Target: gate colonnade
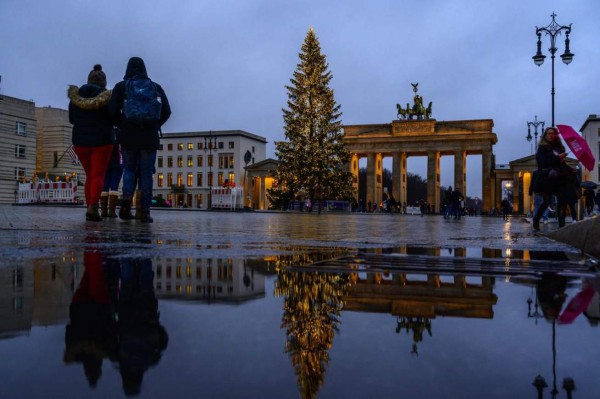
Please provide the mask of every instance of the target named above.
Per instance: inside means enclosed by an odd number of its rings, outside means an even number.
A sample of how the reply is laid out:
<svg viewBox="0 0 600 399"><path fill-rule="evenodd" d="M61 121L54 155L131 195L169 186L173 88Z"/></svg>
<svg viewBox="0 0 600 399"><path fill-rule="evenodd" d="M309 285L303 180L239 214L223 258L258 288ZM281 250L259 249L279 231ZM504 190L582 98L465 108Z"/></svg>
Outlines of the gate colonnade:
<svg viewBox="0 0 600 399"><path fill-rule="evenodd" d="M358 198L358 174L360 158L367 157L367 172L366 185L367 201L381 202L383 193L382 180L383 167L382 162L384 157L392 157L392 195L398 202L407 202L407 158L411 156L427 156L427 202L433 205L435 212L440 212L440 157L446 155L454 155L454 186L466 196L466 156L475 154L482 155L482 212L488 212L493 206L495 185L492 178L494 164L493 145L497 143L497 135L492 131L493 119L446 121L438 121L434 119L426 120L395 120L388 124L345 125L343 141L352 155L349 167L353 177L353 187Z"/></svg>

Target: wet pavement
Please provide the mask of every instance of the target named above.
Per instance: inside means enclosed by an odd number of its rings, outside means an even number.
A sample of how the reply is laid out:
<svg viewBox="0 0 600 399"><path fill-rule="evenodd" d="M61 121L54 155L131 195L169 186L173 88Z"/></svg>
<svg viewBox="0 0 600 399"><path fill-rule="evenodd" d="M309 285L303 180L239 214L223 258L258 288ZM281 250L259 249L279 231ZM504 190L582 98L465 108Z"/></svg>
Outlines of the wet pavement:
<svg viewBox="0 0 600 399"><path fill-rule="evenodd" d="M600 388L596 374L600 367L598 324L600 319L598 263L577 249L536 234L521 218L464 217L460 220L444 220L441 216L417 215L252 212L240 213L153 209L154 224L109 219L100 223L86 222L82 207L0 206L0 394L2 398L138 397L157 398L180 396L244 398L331 397L491 398L511 396L522 398L553 397L596 398Z"/></svg>

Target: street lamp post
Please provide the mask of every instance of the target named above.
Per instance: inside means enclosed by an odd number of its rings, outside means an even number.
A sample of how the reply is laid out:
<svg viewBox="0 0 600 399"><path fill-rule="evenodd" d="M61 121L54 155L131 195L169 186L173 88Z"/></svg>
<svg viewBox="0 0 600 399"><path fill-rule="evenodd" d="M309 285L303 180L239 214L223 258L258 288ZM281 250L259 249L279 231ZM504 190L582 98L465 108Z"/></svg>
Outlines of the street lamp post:
<svg viewBox="0 0 600 399"><path fill-rule="evenodd" d="M538 128L538 126L541 126L541 131L543 134L545 123L544 121L539 121L537 120L537 116L536 114L533 122L527 122L528 130L528 134L526 138L530 143L532 139L531 130L531 126L535 127L534 128L534 152L537 148Z"/></svg>
<svg viewBox="0 0 600 399"><path fill-rule="evenodd" d="M543 63L546 56L541 52L541 37L543 32L550 37L550 42L551 46L549 50L551 54L551 68L552 86L551 90L552 108L552 126L555 126L554 99L555 94L554 79L554 66L555 54L557 50L556 43L556 37L564 30L566 35L565 44L565 51L560 57L566 65L570 64L573 60L574 54L570 52L569 46L570 42L569 36L571 32L571 24L564 26L558 25L555 20L556 14L551 13L552 21L548 26L540 28L536 27L536 34L538 38L537 45L537 53L532 57L536 65L541 66Z"/></svg>
<svg viewBox="0 0 600 399"><path fill-rule="evenodd" d="M214 161L212 154L217 142L217 137L212 135L212 131L209 131L209 136L204 138L204 152L209 152L209 157L207 161L209 165L209 174L207 178L207 183L209 183L208 205L208 209L212 208L211 198L212 192L213 179L212 172L212 165Z"/></svg>

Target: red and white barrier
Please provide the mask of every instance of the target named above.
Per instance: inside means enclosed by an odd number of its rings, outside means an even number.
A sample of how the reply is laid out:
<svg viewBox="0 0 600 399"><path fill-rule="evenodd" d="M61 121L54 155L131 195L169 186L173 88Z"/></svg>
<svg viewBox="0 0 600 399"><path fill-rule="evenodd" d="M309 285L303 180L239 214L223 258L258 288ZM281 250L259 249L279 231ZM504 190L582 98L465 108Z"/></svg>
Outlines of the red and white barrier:
<svg viewBox="0 0 600 399"><path fill-rule="evenodd" d="M214 209L238 209L243 207L243 188L219 187L213 187L211 190L211 207Z"/></svg>
<svg viewBox="0 0 600 399"><path fill-rule="evenodd" d="M35 181L33 182L23 183L19 183L18 200L18 204L33 203L78 203L79 199L77 193L77 181L63 182Z"/></svg>

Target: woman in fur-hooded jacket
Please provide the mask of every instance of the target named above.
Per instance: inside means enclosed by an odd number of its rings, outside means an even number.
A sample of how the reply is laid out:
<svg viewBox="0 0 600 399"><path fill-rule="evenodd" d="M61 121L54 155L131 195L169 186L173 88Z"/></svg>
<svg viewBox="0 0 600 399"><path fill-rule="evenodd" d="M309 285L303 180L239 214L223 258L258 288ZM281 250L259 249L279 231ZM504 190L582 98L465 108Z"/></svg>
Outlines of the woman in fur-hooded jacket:
<svg viewBox="0 0 600 399"><path fill-rule="evenodd" d="M69 85L68 96L70 100L69 107L69 121L73 125L72 136L73 147L84 169L86 176L85 184L86 220L93 221L101 221L102 219L98 211L100 195L102 190L104 177L112 153L114 139L113 128L108 111L108 105L111 95L111 91L106 89L106 77L100 65L95 65L93 69L89 74L87 83L80 87Z"/></svg>

